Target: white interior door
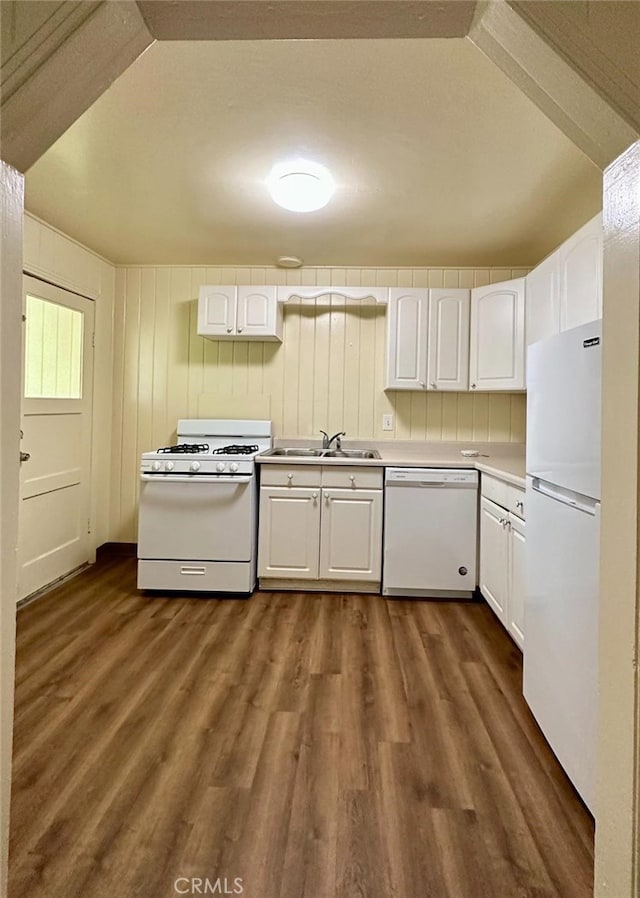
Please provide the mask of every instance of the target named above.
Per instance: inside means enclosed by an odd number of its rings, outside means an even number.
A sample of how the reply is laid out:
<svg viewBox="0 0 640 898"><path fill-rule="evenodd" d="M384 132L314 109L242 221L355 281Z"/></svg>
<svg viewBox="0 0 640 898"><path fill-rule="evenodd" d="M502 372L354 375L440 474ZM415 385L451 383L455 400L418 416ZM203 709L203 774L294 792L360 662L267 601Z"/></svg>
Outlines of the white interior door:
<svg viewBox="0 0 640 898"><path fill-rule="evenodd" d="M90 481L94 308L92 301L30 277L24 277L24 345L19 534L18 549L18 597L23 598L88 561L90 554Z"/></svg>

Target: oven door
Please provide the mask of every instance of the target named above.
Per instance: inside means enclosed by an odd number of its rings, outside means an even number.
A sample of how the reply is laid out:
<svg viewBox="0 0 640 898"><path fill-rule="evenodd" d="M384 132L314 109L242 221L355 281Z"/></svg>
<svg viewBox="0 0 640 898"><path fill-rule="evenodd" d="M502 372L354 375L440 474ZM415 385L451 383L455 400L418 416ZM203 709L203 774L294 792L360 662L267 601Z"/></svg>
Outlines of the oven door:
<svg viewBox="0 0 640 898"><path fill-rule="evenodd" d="M255 476L226 477L149 475L144 473L141 478L138 537L138 558L145 559L246 562L251 560L255 539L256 517L256 497Z"/></svg>

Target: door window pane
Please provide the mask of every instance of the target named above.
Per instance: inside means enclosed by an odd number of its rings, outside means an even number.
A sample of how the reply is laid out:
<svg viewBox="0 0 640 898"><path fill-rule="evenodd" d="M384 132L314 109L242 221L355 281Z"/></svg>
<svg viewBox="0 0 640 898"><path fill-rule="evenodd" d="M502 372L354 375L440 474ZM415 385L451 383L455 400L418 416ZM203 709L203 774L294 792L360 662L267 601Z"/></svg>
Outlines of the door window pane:
<svg viewBox="0 0 640 898"><path fill-rule="evenodd" d="M27 295L26 302L25 369L25 398L80 399L82 395L83 313L35 296Z"/></svg>

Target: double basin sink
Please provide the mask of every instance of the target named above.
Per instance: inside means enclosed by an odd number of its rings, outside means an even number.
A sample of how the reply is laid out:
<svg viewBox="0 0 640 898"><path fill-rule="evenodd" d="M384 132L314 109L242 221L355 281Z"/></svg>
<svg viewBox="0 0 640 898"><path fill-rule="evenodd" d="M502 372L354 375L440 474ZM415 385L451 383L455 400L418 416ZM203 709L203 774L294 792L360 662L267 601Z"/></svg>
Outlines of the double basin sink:
<svg viewBox="0 0 640 898"><path fill-rule="evenodd" d="M275 448L262 453L262 457L274 457L329 458L361 460L370 459L379 459L380 457L378 450L366 449L336 449L294 448Z"/></svg>

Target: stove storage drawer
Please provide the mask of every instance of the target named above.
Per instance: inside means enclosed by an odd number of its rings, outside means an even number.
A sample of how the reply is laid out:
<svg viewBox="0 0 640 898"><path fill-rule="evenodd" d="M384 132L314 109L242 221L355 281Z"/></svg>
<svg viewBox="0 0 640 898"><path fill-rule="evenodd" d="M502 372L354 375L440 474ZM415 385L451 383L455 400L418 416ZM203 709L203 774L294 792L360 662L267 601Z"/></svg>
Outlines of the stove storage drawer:
<svg viewBox="0 0 640 898"><path fill-rule="evenodd" d="M207 561L182 561L138 560L138 580L137 585L139 589L244 593L249 593L253 590L254 578L252 567L246 563L228 562L224 563Z"/></svg>

